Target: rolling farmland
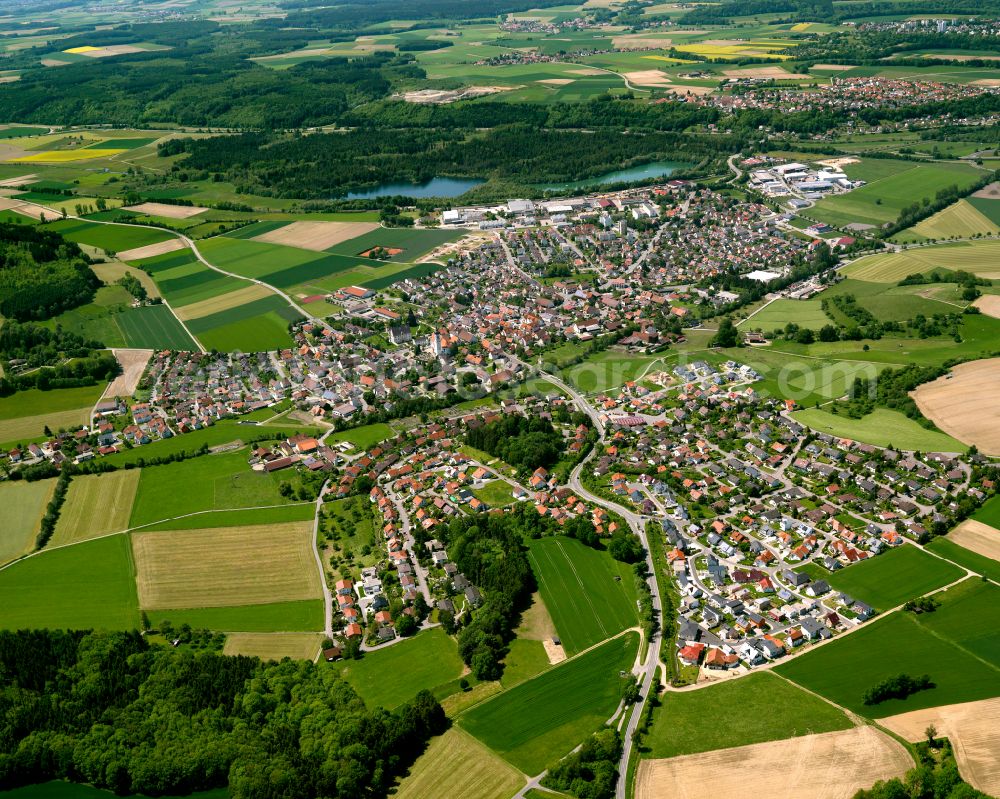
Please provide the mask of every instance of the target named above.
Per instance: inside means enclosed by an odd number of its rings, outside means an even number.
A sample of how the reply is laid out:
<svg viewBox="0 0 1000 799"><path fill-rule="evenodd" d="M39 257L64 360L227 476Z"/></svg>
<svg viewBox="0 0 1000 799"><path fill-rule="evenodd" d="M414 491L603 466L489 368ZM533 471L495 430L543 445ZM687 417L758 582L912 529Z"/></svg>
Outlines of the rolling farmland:
<svg viewBox="0 0 1000 799"><path fill-rule="evenodd" d="M1000 258L1000 241L976 241L937 245L909 249L902 252L872 255L862 258L843 269L844 275L864 281L895 283L910 274L921 273L925 274L937 269L968 271L984 277L1000 277L1000 269L997 265Z"/></svg>
<svg viewBox="0 0 1000 799"><path fill-rule="evenodd" d="M140 469L114 471L105 474L76 476L72 481L55 530L48 546L59 546L83 541L110 533L122 531L127 528L140 478Z"/></svg>
<svg viewBox="0 0 1000 799"><path fill-rule="evenodd" d="M7 481L0 484L0 508L3 508L4 522L0 527L0 565L31 551L40 528L40 523L55 486L55 480L49 479L29 483L24 481Z"/></svg>

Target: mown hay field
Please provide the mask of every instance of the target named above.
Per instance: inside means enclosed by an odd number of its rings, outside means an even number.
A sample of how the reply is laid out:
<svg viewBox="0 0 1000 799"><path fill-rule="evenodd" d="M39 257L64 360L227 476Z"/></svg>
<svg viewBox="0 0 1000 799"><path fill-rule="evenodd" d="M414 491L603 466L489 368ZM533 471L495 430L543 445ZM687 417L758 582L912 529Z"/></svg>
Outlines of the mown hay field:
<svg viewBox="0 0 1000 799"><path fill-rule="evenodd" d="M132 538L137 574L137 586L141 607L149 609L190 608L273 603L318 598L321 592L313 551L312 524L307 521L280 524L165 532L135 533Z"/></svg>
<svg viewBox="0 0 1000 799"><path fill-rule="evenodd" d="M845 275L859 280L884 283L895 283L911 274L931 272L936 269L971 272L983 277L1000 278L1000 241L975 241L913 248L900 252L867 256L849 265L842 270Z"/></svg>
<svg viewBox="0 0 1000 799"><path fill-rule="evenodd" d="M84 541L110 533L122 531L127 528L140 478L140 469L132 469L92 475L76 476L71 483L56 528L49 545L58 546Z"/></svg>
<svg viewBox="0 0 1000 799"><path fill-rule="evenodd" d="M410 770L408 775L402 780L395 795L399 799L422 799L447 796L453 799L507 799L517 793L526 781L524 775L495 755L470 735L457 727L453 727L441 736L434 738L427 749Z"/></svg>
<svg viewBox="0 0 1000 799"><path fill-rule="evenodd" d="M241 632L228 634L222 653L229 655L242 655L259 657L263 660L280 660L285 657L300 660L313 660L320 650L323 635L318 633L258 633Z"/></svg>
<svg viewBox="0 0 1000 799"><path fill-rule="evenodd" d="M6 481L0 484L0 506L3 510L4 522L0 526L0 564L4 563L28 552L32 549L47 504L51 498L56 483L55 479L31 482L21 481Z"/></svg>

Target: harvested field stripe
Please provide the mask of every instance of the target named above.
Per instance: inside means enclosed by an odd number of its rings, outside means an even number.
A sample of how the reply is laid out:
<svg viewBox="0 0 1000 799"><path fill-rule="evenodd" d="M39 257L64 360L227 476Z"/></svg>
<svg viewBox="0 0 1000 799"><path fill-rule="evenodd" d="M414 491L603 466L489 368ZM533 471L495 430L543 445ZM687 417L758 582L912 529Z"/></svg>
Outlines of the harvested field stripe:
<svg viewBox="0 0 1000 799"><path fill-rule="evenodd" d="M83 475L75 477L72 481L53 536L49 546L59 546L87 540L126 529L140 478L140 469L132 469L94 475Z"/></svg>
<svg viewBox="0 0 1000 799"><path fill-rule="evenodd" d="M255 301L263 298L275 296L267 287L254 283L233 291L180 307L175 312L178 318L184 321L196 319L223 312Z"/></svg>

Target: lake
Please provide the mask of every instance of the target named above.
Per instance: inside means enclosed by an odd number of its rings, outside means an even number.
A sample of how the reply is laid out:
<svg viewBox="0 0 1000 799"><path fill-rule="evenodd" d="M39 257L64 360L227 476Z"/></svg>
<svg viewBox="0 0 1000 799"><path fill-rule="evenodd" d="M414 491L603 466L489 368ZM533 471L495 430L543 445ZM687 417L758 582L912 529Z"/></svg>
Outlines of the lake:
<svg viewBox="0 0 1000 799"><path fill-rule="evenodd" d="M597 177L559 184L543 185L537 185L540 189L548 191L567 191L625 182L633 182L658 178L667 177L678 170L691 166L686 162L674 162L664 161L646 164L615 171Z"/></svg>
<svg viewBox="0 0 1000 799"><path fill-rule="evenodd" d="M416 198L435 197L456 197L486 182L479 179L436 177L420 184L403 182L383 184L372 189L348 193L343 199L369 199L388 196L403 196Z"/></svg>
<svg viewBox="0 0 1000 799"><path fill-rule="evenodd" d="M120 799L112 792L103 790L87 785L63 781L52 781L45 783L27 786L4 792L0 792L0 798L5 799ZM228 799L228 791L225 789L213 790L193 793L182 799ZM132 796L125 799L145 799L144 797ZM181 799L180 797L160 797L160 799Z"/></svg>

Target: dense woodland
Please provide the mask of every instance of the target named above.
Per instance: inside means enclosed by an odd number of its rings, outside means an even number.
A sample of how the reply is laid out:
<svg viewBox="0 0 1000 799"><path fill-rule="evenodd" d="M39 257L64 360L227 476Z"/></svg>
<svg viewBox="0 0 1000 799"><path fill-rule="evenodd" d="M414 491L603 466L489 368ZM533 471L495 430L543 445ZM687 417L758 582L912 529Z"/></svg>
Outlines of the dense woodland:
<svg viewBox="0 0 1000 799"><path fill-rule="evenodd" d="M511 413L484 425L468 429L467 440L470 445L488 453L525 472L529 472L541 467L549 467L556 463L565 446L562 436L549 421L536 416L528 417Z"/></svg>
<svg viewBox="0 0 1000 799"><path fill-rule="evenodd" d="M43 227L0 222L0 315L20 321L48 318L65 310L90 302L101 283L89 267L85 256L76 245L67 241L60 235Z"/></svg>
<svg viewBox="0 0 1000 799"><path fill-rule="evenodd" d="M351 686L324 663L293 662L262 664L258 659L151 647L139 632L102 633L42 631L0 632L0 789L57 779L88 782L120 793L175 794L228 785L231 799L331 799L385 796L395 780L424 749L428 740L448 726L442 708L427 691L392 712L367 708Z"/></svg>

